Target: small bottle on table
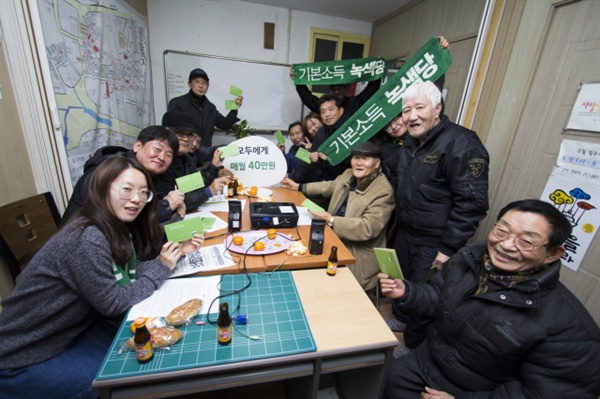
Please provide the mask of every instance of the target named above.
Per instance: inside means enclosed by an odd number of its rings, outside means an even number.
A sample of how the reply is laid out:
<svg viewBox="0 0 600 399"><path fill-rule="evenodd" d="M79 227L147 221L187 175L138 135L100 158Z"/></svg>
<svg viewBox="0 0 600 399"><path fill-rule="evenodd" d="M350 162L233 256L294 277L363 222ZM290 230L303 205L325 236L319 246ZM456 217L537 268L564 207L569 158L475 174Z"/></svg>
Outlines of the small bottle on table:
<svg viewBox="0 0 600 399"><path fill-rule="evenodd" d="M228 303L225 302L220 304L220 310L219 315L217 321L217 331L218 343L221 345L227 345L231 343L232 337L232 320L229 313L228 308Z"/></svg>
<svg viewBox="0 0 600 399"><path fill-rule="evenodd" d="M331 276L335 276L337 272L338 261L337 254L337 247L333 246L330 253L327 264L327 275Z"/></svg>
<svg viewBox="0 0 600 399"><path fill-rule="evenodd" d="M145 363L152 359L153 355L152 337L146 325L146 318L142 317L137 317L134 322L136 328L135 333L134 340L136 352L136 356L139 363Z"/></svg>

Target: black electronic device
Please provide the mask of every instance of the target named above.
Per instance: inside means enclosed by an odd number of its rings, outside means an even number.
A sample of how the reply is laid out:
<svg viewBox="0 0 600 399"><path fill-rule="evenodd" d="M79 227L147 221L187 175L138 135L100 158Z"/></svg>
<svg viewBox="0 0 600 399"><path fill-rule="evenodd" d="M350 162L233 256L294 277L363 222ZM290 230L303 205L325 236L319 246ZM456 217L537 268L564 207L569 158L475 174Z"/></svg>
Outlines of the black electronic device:
<svg viewBox="0 0 600 399"><path fill-rule="evenodd" d="M281 227L293 227L297 226L299 215L295 204L288 202L252 202L250 205L250 212L251 228L254 229L258 228Z"/></svg>
<svg viewBox="0 0 600 399"><path fill-rule="evenodd" d="M323 250L325 224L324 220L313 219L311 223L310 236L309 249L309 253L314 255L318 255L322 254Z"/></svg>
<svg viewBox="0 0 600 399"><path fill-rule="evenodd" d="M228 203L229 212L228 221L228 230L231 232L236 232L241 230L242 220L242 205L241 201L234 200L230 200Z"/></svg>

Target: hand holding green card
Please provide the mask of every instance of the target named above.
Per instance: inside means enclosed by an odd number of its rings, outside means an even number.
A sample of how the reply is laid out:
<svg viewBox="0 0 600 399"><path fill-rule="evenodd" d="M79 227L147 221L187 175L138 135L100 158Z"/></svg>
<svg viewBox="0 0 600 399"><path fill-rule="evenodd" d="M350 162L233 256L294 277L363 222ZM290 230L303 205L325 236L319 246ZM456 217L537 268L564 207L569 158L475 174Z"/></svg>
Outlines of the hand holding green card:
<svg viewBox="0 0 600 399"><path fill-rule="evenodd" d="M164 227L168 242L180 242L188 240L192 238L194 234L202 234L203 232L201 218L192 218L185 220L165 225Z"/></svg>
<svg viewBox="0 0 600 399"><path fill-rule="evenodd" d="M296 158L297 158L305 162L310 164L311 163L310 156L310 151L307 150L303 148L299 148L296 153Z"/></svg>
<svg viewBox="0 0 600 399"><path fill-rule="evenodd" d="M306 207L309 210L315 212L324 212L325 210L317 204L309 199L307 199L303 201L301 205L302 206Z"/></svg>
<svg viewBox="0 0 600 399"><path fill-rule="evenodd" d="M230 94L235 96L238 97L242 96L243 90L233 85L231 85L230 88Z"/></svg>
<svg viewBox="0 0 600 399"><path fill-rule="evenodd" d="M239 107L236 103L235 100L225 100L225 109L229 111L231 110L235 110L239 109Z"/></svg>
<svg viewBox="0 0 600 399"><path fill-rule="evenodd" d="M402 280L404 279L398 259L395 250L391 248L374 248L374 250L380 269L382 273L387 274L390 278Z"/></svg>
<svg viewBox="0 0 600 399"><path fill-rule="evenodd" d="M202 176L200 172L195 172L175 179L177 184L177 188L179 188L183 193L187 193L201 188L205 186Z"/></svg>
<svg viewBox="0 0 600 399"><path fill-rule="evenodd" d="M232 144L218 148L221 152L221 158L225 158L238 155L240 154L239 148L237 144Z"/></svg>
<svg viewBox="0 0 600 399"><path fill-rule="evenodd" d="M278 144L285 144L285 139L281 131L279 130L273 134L275 135L275 136L277 140Z"/></svg>

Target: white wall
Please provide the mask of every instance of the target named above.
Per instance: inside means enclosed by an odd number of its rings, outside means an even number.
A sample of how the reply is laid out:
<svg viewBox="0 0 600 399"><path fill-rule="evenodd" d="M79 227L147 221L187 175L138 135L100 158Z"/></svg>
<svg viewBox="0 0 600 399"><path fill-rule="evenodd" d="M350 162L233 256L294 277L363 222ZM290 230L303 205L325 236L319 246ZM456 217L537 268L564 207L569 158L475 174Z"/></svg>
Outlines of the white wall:
<svg viewBox="0 0 600 399"><path fill-rule="evenodd" d="M234 0L176 0L164 1L150 0L147 4L156 120L158 124L166 110L166 98L163 54L164 50L173 50L285 64L308 62L310 43L310 28L314 27L366 36L370 36L372 27L371 23L326 16L274 7L252 4ZM275 23L275 50L263 50L263 36L264 22ZM240 111L240 117L243 117L243 106ZM206 71L210 77L212 71Z"/></svg>

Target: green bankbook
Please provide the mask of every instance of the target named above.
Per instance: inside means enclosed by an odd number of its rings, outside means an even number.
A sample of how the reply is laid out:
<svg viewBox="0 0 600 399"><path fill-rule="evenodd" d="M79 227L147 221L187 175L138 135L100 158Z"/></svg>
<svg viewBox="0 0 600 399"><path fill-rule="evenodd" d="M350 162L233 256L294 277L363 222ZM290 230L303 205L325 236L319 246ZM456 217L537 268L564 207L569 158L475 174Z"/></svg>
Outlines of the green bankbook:
<svg viewBox="0 0 600 399"><path fill-rule="evenodd" d="M385 274L392 278L402 280L404 279L396 253L394 249L390 248L373 248L381 271Z"/></svg>

